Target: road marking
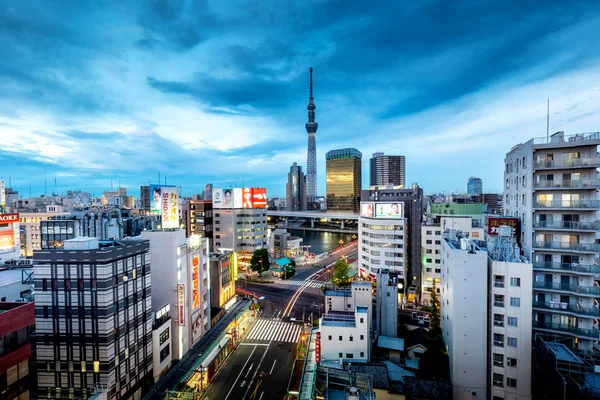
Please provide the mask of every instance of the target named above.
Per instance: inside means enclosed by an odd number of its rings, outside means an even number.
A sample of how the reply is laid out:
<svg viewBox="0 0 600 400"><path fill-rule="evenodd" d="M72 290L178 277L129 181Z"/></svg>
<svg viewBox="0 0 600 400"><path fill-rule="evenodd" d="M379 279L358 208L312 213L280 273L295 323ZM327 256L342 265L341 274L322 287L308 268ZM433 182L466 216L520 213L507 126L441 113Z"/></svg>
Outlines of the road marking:
<svg viewBox="0 0 600 400"><path fill-rule="evenodd" d="M252 365L250 366L247 373L246 374L244 378L247 378L248 374L250 373L252 369L254 364L250 364Z"/></svg>
<svg viewBox="0 0 600 400"><path fill-rule="evenodd" d="M275 365L277 360L274 360L274 362L269 374L270 375L272 375Z"/></svg>
<svg viewBox="0 0 600 400"><path fill-rule="evenodd" d="M248 358L246 362L240 371L239 375L238 376L231 387L224 400L227 400L232 391L236 385L243 372L243 371L257 347L255 346Z"/></svg>
<svg viewBox="0 0 600 400"><path fill-rule="evenodd" d="M241 343L238 345L245 346L268 346L268 344L266 343Z"/></svg>
<svg viewBox="0 0 600 400"><path fill-rule="evenodd" d="M261 392L261 394L259 398L259 400L262 400L263 394L264 396L264 392L265 391Z"/></svg>
<svg viewBox="0 0 600 400"><path fill-rule="evenodd" d="M267 346L259 363L252 377L250 382L253 382L256 377L258 370L262 364L266 355L268 351L268 346ZM248 385L248 387L246 390L242 399L245 399L250 389L251 385ZM272 341L270 341L269 344L270 345Z"/></svg>

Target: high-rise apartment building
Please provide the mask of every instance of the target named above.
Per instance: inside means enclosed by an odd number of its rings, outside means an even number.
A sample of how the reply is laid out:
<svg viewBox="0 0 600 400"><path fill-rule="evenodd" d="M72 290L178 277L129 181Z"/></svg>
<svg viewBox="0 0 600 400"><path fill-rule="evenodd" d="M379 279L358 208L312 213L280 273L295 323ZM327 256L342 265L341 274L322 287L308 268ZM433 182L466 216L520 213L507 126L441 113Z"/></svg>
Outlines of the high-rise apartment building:
<svg viewBox="0 0 600 400"><path fill-rule="evenodd" d="M467 186L467 194L472 195L481 195L483 192L483 186L482 179L477 177L471 177L468 179Z"/></svg>
<svg viewBox="0 0 600 400"><path fill-rule="evenodd" d="M119 241L101 242L93 238L78 238L65 241L63 250L41 250L34 253L37 360L38 386L38 398L83 398L99 388L106 388L108 399L127 399L133 396L140 396L144 384L152 382L153 359L152 354L151 272L150 268L149 245L148 241Z"/></svg>
<svg viewBox="0 0 600 400"><path fill-rule="evenodd" d="M207 184L206 183L205 187L203 199L211 201L212 199L213 184L211 183Z"/></svg>
<svg viewBox="0 0 600 400"><path fill-rule="evenodd" d="M531 398L531 383L532 317L531 312L532 264L515 254L514 244L508 227L509 235L488 241L490 248L486 242L469 239L453 229L443 234L442 249L440 308L441 326L444 341L448 350L454 399L459 400L509 399L526 400Z"/></svg>
<svg viewBox="0 0 600 400"><path fill-rule="evenodd" d="M385 257L395 252L397 257L402 252L402 259L395 259L381 260L379 264L370 264L372 274L376 273L373 268L384 268L404 273L398 279L405 279L404 293L408 294L408 300L412 302L420 285L421 271L421 227L423 220L423 189L414 183L411 188L405 188L398 189L382 187L371 187L361 192L361 216L359 220L359 263L363 264L363 255L371 260L373 256L362 252L381 251L380 256ZM365 238L372 246L379 247L394 246L393 252L382 249L365 247L360 237L362 229L365 229L364 233L369 235L372 240ZM370 222L360 222L365 215L374 215ZM395 211L402 212L402 218L398 218L400 214ZM386 223L385 219L392 220ZM368 229L366 225L371 225Z"/></svg>
<svg viewBox="0 0 600 400"><path fill-rule="evenodd" d="M290 168L290 172L288 174L288 181L286 187L286 209L289 211L302 211L306 210L306 192L305 177L301 167L295 161Z"/></svg>
<svg viewBox="0 0 600 400"><path fill-rule="evenodd" d="M597 256L600 251L597 236L599 227L597 214L600 210L598 168L600 164L597 147L600 142L600 133L565 136L563 132L558 132L547 138L537 138L515 146L506 154L504 178L504 215L521 218L521 243L525 256L533 261L533 330L543 338L551 341L557 339L573 348L584 350L592 350L599 339L597 300L600 296L600 289L595 282L600 274Z"/></svg>
<svg viewBox="0 0 600 400"><path fill-rule="evenodd" d="M351 211L355 213L359 213L362 182L362 153L353 148L346 148L344 149L332 150L326 153L326 179L327 209L331 211Z"/></svg>
<svg viewBox="0 0 600 400"><path fill-rule="evenodd" d="M308 121L305 125L308 136L307 167L306 185L307 187L306 192L309 209L315 209L317 200L317 170L316 147L316 133L318 128L318 124L315 120L315 113L316 107L314 103L313 90L313 85L312 74L313 70L312 66L309 70L310 76L310 84L309 103L307 107L308 111Z"/></svg>
<svg viewBox="0 0 600 400"><path fill-rule="evenodd" d="M395 185L405 186L406 169L405 164L405 156L387 156L382 152L373 153L373 157L370 160L370 186Z"/></svg>

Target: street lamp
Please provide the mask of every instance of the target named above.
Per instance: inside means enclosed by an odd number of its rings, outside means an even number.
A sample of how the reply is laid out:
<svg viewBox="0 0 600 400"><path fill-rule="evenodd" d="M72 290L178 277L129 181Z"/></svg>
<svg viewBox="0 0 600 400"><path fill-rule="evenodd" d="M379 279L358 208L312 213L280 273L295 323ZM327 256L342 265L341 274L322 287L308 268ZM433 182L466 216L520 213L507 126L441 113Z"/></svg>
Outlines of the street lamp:
<svg viewBox="0 0 600 400"><path fill-rule="evenodd" d="M340 246L341 244L342 246L344 242L341 238L339 241Z"/></svg>

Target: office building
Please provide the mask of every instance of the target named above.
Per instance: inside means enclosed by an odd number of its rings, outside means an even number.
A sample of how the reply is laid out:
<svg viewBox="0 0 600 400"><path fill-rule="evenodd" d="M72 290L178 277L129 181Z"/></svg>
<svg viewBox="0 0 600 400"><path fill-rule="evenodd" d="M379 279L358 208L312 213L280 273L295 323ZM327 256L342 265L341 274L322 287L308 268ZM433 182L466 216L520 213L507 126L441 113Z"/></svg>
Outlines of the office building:
<svg viewBox="0 0 600 400"><path fill-rule="evenodd" d="M208 255L209 249L208 239L195 235L186 238L184 229L144 231L141 238L149 241L149 253L153 264L152 275L153 279L152 292L152 310L157 311L169 304L170 310L175 310L175 318L171 319L172 347L172 360L180 360L192 347L210 328L209 259Z"/></svg>
<svg viewBox="0 0 600 400"><path fill-rule="evenodd" d="M18 260L20 256L21 245L20 228L20 217L18 213L0 213L0 266L8 262L12 262Z"/></svg>
<svg viewBox="0 0 600 400"><path fill-rule="evenodd" d="M370 160L370 186L383 186L387 185L398 186L405 186L406 171L405 162L405 156L387 156L382 152L373 153L373 156Z"/></svg>
<svg viewBox="0 0 600 400"><path fill-rule="evenodd" d="M53 205L45 207L45 212L19 212L20 230L19 234L20 238L21 257L32 257L35 250L42 250L42 240L41 221L45 221L57 216L66 216L71 215L60 206Z"/></svg>
<svg viewBox="0 0 600 400"><path fill-rule="evenodd" d="M172 347L172 339L173 335L171 329L171 325L170 304L166 304L166 305L157 310L152 312L152 329L153 361L153 380L155 384L160 378L166 374L172 362L172 355L171 351Z"/></svg>
<svg viewBox="0 0 600 400"><path fill-rule="evenodd" d="M213 184L209 183L210 184L206 184L205 187L204 193L203 200L212 201L212 198Z"/></svg>
<svg viewBox="0 0 600 400"><path fill-rule="evenodd" d="M421 272L421 227L423 220L423 189L414 183L411 188L398 188L372 187L363 191L361 201L368 204L361 205L361 216L359 220L359 259L364 272L363 260L374 258L365 252L375 251L375 261L382 257L392 257L378 262L368 264L371 269L370 279L374 279L378 267L386 268L400 273L398 278L403 284L402 292L408 294L408 301L414 301L420 284ZM365 247L360 237L362 229L366 239L369 243ZM393 252L383 250L382 246L393 246ZM373 214L372 218L363 216ZM360 221L367 217L369 221ZM396 214L396 207L401 213ZM368 232L369 239L365 236Z"/></svg>
<svg viewBox="0 0 600 400"><path fill-rule="evenodd" d="M482 203L486 204L487 208L487 214L498 215L502 215L502 195L495 193L484 193L480 195L476 195L472 197L475 203Z"/></svg>
<svg viewBox="0 0 600 400"><path fill-rule="evenodd" d="M235 295L235 288L234 273L235 255L231 251L223 254L210 254L209 263L210 261L210 304L213 309L222 309Z"/></svg>
<svg viewBox="0 0 600 400"><path fill-rule="evenodd" d="M377 335L394 338L398 337L398 316L399 294L399 289L403 289L399 276L397 272L383 268L378 271L377 276L376 306L377 308Z"/></svg>
<svg viewBox="0 0 600 400"><path fill-rule="evenodd" d="M150 186L140 186L140 194L137 207L139 208L140 212L149 213L151 208L151 201Z"/></svg>
<svg viewBox="0 0 600 400"><path fill-rule="evenodd" d="M307 205L309 209L313 210L317 201L317 169L316 146L316 133L318 128L318 124L315 120L315 113L316 107L314 103L313 90L313 83L312 76L313 68L309 68L310 80L309 103L307 107L308 111L308 121L305 125L308 136L307 165L306 186Z"/></svg>
<svg viewBox="0 0 600 400"><path fill-rule="evenodd" d="M421 260L422 264L421 289L421 304L427 306L431 300L431 293L435 284L438 296L440 292L441 254L441 247L442 233L452 229L462 232L466 237L477 240L484 240L484 228L475 226L472 217L441 217L438 224L430 221L422 225L421 236L421 243L422 251Z"/></svg>
<svg viewBox="0 0 600 400"><path fill-rule="evenodd" d="M298 166L296 162L290 167L290 171L288 174L288 181L286 187L286 209L289 211L302 211L306 210L306 192L305 177L301 166Z"/></svg>
<svg viewBox="0 0 600 400"><path fill-rule="evenodd" d="M187 200L186 234L189 236L195 234L199 235L199 236L208 238L210 244L212 245L213 233L213 214L212 201L206 200Z"/></svg>
<svg viewBox="0 0 600 400"><path fill-rule="evenodd" d="M481 195L483 192L483 184L481 178L475 177L471 177L468 179L467 186L467 194L472 195Z"/></svg>
<svg viewBox="0 0 600 400"><path fill-rule="evenodd" d="M124 399L141 395L143 386L152 382L153 359L152 354L151 275L148 241L119 241L101 242L93 238L78 238L65 241L63 250L42 250L34 252L36 329L38 388L38 398L83 398L99 387L107 387L107 399Z"/></svg>
<svg viewBox="0 0 600 400"><path fill-rule="evenodd" d="M326 153L326 193L327 209L334 212L341 211L359 212L362 181L362 153L353 148L346 148L344 149L332 150Z"/></svg>
<svg viewBox="0 0 600 400"><path fill-rule="evenodd" d="M467 238L453 229L443 234L442 249L440 308L441 325L444 341L448 350L454 399L510 399L525 400L531 398L531 302L532 264L518 255L519 249L514 247L514 240L508 227L508 233L501 233L498 237L489 239L488 243Z"/></svg>
<svg viewBox="0 0 600 400"><path fill-rule="evenodd" d="M33 390L36 385L30 361L32 354L32 344L30 340L30 334L34 331L35 317L35 308L33 303L24 303L2 302L0 306L0 337L1 341L0 368L0 384L3 399L28 399L33 398Z"/></svg>
<svg viewBox="0 0 600 400"><path fill-rule="evenodd" d="M276 228L271 233L268 240L269 245L268 246L270 256L274 259L285 258L291 258L299 256L303 254L302 238L291 235L286 229Z"/></svg>
<svg viewBox="0 0 600 400"><path fill-rule="evenodd" d="M597 242L600 181L597 168L600 164L597 149L600 139L600 133L567 136L562 132L558 132L547 138L537 138L515 146L506 154L504 178L504 214L521 219L521 246L526 257L532 259L534 272L533 291L533 330L547 341L557 341L579 350L592 350L600 337L597 321L597 299L600 295L600 289L595 282L600 272L597 255L600 251L600 246Z"/></svg>

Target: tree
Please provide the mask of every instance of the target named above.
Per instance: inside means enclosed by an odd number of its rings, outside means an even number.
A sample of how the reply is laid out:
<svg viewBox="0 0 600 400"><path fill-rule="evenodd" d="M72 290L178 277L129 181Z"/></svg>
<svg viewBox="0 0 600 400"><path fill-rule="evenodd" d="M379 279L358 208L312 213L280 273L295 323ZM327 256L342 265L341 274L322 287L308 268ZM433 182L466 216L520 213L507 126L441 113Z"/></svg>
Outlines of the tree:
<svg viewBox="0 0 600 400"><path fill-rule="evenodd" d="M430 332L431 336L434 337L441 335L440 304L437 292L436 283L434 280L431 295L431 307Z"/></svg>
<svg viewBox="0 0 600 400"><path fill-rule="evenodd" d="M269 270L270 265L269 264L269 255L267 249L256 249L250 261L250 267L252 271L258 272L261 277L263 272Z"/></svg>
<svg viewBox="0 0 600 400"><path fill-rule="evenodd" d="M344 285L350 283L349 272L349 267L347 263L343 258L339 258L336 262L334 266L334 273L332 278L332 282L337 285Z"/></svg>

